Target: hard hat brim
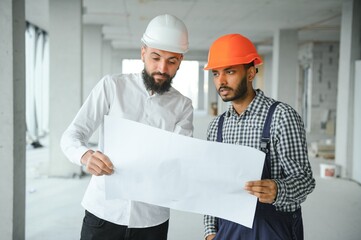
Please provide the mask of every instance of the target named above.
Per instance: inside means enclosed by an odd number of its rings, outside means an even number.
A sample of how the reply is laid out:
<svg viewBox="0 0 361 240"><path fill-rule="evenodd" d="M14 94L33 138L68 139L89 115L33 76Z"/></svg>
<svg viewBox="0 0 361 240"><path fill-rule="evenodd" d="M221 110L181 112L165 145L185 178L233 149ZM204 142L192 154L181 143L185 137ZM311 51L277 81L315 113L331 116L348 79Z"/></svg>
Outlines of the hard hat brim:
<svg viewBox="0 0 361 240"><path fill-rule="evenodd" d="M204 70L209 70L214 69L231 66L247 64L254 62L255 67L256 66L264 64L263 63L262 59L260 57L256 56L248 56L245 58L227 59L223 60L225 61L218 60L217 63L208 62L204 68Z"/></svg>

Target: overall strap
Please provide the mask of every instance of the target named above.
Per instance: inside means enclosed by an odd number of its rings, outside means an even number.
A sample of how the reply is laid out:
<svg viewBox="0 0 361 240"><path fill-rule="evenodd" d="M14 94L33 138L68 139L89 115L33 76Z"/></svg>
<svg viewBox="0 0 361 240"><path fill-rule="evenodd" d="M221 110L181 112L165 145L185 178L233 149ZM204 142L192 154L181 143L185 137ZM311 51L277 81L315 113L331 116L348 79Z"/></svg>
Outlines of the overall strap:
<svg viewBox="0 0 361 240"><path fill-rule="evenodd" d="M261 139L261 150L266 153L270 152L269 151L270 133L270 128L272 120L273 112L274 114L275 109L280 102L276 101L270 106L264 126ZM226 112L224 112L220 117L218 122L217 133L217 142L223 142L222 131L223 126L224 118Z"/></svg>
<svg viewBox="0 0 361 240"><path fill-rule="evenodd" d="M269 108L266 120L264 124L261 140L260 146L260 150L266 153L266 154L269 153L270 132L270 128L272 120L273 112L274 114L275 109L280 102L276 101Z"/></svg>
<svg viewBox="0 0 361 240"><path fill-rule="evenodd" d="M260 142L260 150L266 153L264 165L261 179L270 179L272 178L271 169L270 146L270 128L272 120L272 117L276 107L279 103L280 102L274 102L270 107L265 121L264 124L262 135ZM264 205L261 203L259 203L259 205ZM265 204L268 205L270 204Z"/></svg>
<svg viewBox="0 0 361 240"><path fill-rule="evenodd" d="M217 142L223 142L222 131L223 126L224 118L226 112L224 112L220 117L218 122L217 133Z"/></svg>

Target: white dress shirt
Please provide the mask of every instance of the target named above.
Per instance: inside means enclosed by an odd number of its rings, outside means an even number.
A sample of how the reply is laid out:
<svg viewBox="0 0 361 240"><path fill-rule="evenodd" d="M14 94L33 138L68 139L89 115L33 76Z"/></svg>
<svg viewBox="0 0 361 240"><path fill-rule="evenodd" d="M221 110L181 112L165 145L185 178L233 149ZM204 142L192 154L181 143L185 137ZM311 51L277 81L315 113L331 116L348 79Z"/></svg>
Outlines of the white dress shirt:
<svg viewBox="0 0 361 240"><path fill-rule="evenodd" d="M92 91L77 114L75 118L63 134L61 141L61 148L70 161L81 166L80 160L84 153L89 150L88 141L95 130L99 127L99 150L103 151L104 136L103 133L104 115L110 115L135 121L169 131L188 136L191 136L193 131L193 109L191 100L185 97L173 88L161 95L157 94L151 95L146 89L141 74L142 73L134 74L108 75L101 79ZM113 200L105 200L105 186L104 176L92 176L91 180L85 194L81 205L87 210L98 217L113 223L133 227L149 227L158 225L169 219L169 209L144 203L119 199Z"/></svg>

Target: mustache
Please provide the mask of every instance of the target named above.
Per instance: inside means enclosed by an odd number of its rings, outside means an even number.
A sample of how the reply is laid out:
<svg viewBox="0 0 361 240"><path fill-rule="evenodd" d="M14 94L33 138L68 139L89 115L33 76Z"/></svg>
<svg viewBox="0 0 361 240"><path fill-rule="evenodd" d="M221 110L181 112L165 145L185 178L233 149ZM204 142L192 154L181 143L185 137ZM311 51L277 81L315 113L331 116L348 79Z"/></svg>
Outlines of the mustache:
<svg viewBox="0 0 361 240"><path fill-rule="evenodd" d="M222 90L232 90L232 88L227 86L220 86L218 90L218 92Z"/></svg>
<svg viewBox="0 0 361 240"><path fill-rule="evenodd" d="M170 78L170 75L166 73L156 72L154 72L154 74L153 72L151 76L154 77L156 75L164 76L168 78Z"/></svg>

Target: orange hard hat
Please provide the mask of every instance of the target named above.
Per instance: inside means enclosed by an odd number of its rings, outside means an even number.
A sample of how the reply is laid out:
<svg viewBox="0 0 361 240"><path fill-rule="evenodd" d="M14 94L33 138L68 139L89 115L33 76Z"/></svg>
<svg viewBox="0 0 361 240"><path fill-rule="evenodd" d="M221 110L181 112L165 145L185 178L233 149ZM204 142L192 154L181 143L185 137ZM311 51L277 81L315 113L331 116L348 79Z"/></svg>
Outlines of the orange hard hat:
<svg viewBox="0 0 361 240"><path fill-rule="evenodd" d="M258 54L256 49L252 42L247 38L239 34L228 34L221 37L214 41L210 48L208 56L208 62L204 69L206 70L224 67L250 63L253 61L256 66L262 64L262 59Z"/></svg>

